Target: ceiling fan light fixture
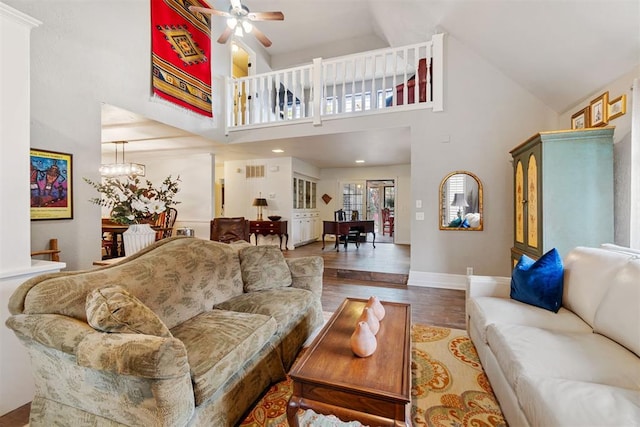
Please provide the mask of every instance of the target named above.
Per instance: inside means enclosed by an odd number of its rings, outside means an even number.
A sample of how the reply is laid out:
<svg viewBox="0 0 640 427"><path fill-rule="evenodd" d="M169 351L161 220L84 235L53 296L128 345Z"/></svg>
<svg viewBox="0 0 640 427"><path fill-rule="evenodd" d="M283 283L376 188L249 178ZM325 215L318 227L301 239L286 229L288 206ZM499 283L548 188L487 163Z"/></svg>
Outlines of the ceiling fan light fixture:
<svg viewBox="0 0 640 427"><path fill-rule="evenodd" d="M244 34L243 33L242 26L236 26L234 32L235 36L239 37L243 37Z"/></svg>
<svg viewBox="0 0 640 427"><path fill-rule="evenodd" d="M243 28L246 33L250 33L253 29L253 25L250 22L246 21L242 21L242 26Z"/></svg>
<svg viewBox="0 0 640 427"><path fill-rule="evenodd" d="M227 19L226 23L229 28L232 29L236 28L238 21L237 19L232 17Z"/></svg>

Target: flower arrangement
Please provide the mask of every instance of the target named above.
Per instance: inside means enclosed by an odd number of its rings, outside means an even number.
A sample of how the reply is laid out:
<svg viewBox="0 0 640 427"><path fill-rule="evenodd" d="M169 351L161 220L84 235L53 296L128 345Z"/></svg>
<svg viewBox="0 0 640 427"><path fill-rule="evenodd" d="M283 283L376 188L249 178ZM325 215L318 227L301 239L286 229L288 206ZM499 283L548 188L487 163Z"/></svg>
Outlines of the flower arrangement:
<svg viewBox="0 0 640 427"><path fill-rule="evenodd" d="M100 184L84 177L84 180L99 192L101 197L90 198L90 202L104 207L111 208L111 219L115 222L121 224L135 224L155 222L160 214L164 213L169 207L181 203L173 200L178 190L179 175L174 181L170 174L159 188L154 188L152 182L147 179L144 185L137 176L130 176L122 181L116 178L106 178Z"/></svg>

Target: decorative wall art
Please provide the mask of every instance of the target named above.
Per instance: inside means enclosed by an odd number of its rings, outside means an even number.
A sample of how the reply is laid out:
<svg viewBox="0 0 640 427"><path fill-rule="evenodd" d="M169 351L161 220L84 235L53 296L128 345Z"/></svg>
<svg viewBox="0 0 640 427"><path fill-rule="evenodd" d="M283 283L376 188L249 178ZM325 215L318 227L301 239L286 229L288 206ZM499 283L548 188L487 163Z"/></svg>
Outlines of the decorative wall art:
<svg viewBox="0 0 640 427"><path fill-rule="evenodd" d="M202 115L212 117L211 65L210 60L211 49L209 16L198 12L192 12L187 8L191 5L202 7L209 7L206 3L195 0L151 0L152 83L154 95Z"/></svg>
<svg viewBox="0 0 640 427"><path fill-rule="evenodd" d="M609 102L608 109L608 117L610 121L625 114L626 112L626 95L622 95Z"/></svg>
<svg viewBox="0 0 640 427"><path fill-rule="evenodd" d="M34 149L30 149L30 204L31 220L73 219L72 176L72 155L70 154Z"/></svg>
<svg viewBox="0 0 640 427"><path fill-rule="evenodd" d="M608 122L608 92L604 92L603 94L592 100L589 106L590 110L590 123L589 127L596 127L605 126Z"/></svg>
<svg viewBox="0 0 640 427"><path fill-rule="evenodd" d="M571 129L583 129L589 126L589 117L590 107L586 107L581 110L573 115L571 119Z"/></svg>

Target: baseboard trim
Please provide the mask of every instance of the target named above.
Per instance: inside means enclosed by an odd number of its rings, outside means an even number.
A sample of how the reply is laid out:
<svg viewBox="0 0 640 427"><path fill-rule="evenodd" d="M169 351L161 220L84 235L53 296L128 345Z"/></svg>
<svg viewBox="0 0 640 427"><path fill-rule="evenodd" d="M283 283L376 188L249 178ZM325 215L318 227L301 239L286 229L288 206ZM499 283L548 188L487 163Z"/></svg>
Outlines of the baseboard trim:
<svg viewBox="0 0 640 427"><path fill-rule="evenodd" d="M439 288L461 290L465 290L466 286L467 276L465 275L426 272L410 270L407 285L410 286L424 287Z"/></svg>

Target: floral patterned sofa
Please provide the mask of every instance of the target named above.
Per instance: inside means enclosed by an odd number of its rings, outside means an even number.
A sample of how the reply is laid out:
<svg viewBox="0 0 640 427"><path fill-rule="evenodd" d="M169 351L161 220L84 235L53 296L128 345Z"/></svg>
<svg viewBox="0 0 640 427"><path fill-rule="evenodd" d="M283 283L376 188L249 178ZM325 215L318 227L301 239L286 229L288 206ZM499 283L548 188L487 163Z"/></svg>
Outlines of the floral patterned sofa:
<svg viewBox="0 0 640 427"><path fill-rule="evenodd" d="M322 322L321 300L323 261L321 257L285 259L277 247L251 246L247 242L228 244L187 237L175 237L160 241L116 264L91 271L67 272L39 276L22 284L10 298L9 308L12 315L6 322L29 350L36 386L30 417L30 426L73 425L215 426L234 425L271 383L283 379L303 343Z"/></svg>

